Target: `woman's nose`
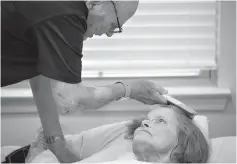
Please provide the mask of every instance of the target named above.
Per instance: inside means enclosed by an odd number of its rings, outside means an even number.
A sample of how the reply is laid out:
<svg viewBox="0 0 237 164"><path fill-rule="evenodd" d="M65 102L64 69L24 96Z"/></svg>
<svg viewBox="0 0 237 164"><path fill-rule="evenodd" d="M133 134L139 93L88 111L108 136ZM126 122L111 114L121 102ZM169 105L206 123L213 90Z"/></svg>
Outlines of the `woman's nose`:
<svg viewBox="0 0 237 164"><path fill-rule="evenodd" d="M149 121L147 120L143 120L142 123L142 127L151 127L149 125Z"/></svg>

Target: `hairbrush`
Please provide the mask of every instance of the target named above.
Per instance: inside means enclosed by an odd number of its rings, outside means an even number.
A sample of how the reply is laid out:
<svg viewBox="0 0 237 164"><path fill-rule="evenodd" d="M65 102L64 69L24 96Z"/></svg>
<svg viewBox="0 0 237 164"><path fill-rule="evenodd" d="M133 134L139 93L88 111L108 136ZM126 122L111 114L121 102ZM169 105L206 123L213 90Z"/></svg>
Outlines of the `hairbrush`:
<svg viewBox="0 0 237 164"><path fill-rule="evenodd" d="M197 115L198 114L195 110L190 107L186 105L180 101L169 95L166 94L161 96L165 97L169 104L176 106L180 108L189 114L193 115Z"/></svg>

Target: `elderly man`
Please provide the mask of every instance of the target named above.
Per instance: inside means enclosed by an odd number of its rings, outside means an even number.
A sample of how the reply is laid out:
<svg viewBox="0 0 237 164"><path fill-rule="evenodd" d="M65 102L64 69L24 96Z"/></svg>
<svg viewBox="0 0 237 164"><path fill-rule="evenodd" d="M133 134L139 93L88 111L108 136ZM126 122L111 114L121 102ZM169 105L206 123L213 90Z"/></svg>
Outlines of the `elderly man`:
<svg viewBox="0 0 237 164"><path fill-rule="evenodd" d="M138 5L138 1L90 1L86 2L82 1L51 1L47 2L39 1L2 1L1 4L2 15L1 19L2 29L1 27L2 54L1 58L2 62L2 87L20 82L24 80L30 79L30 84L43 128L45 137L49 148L56 156L60 162L74 162L79 160L66 144L59 121L57 109L62 108L68 110L76 108L79 106L85 109L96 109L113 101L122 97L127 97L131 93L129 97L148 104L163 103L167 101L159 95L167 91L148 81L137 81L127 84L120 82L104 87L100 87L96 88L86 87L81 84L81 64L83 40L94 35L100 35L105 34L110 37L115 33L122 33L122 25L130 18L134 15ZM132 90L125 90L129 84Z"/></svg>

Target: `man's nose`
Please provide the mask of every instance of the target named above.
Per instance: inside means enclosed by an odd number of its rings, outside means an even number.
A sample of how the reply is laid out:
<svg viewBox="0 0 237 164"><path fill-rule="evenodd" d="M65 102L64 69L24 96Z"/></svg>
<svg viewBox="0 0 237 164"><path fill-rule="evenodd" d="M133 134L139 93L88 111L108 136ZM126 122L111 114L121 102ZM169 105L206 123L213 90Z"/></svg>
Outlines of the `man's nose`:
<svg viewBox="0 0 237 164"><path fill-rule="evenodd" d="M142 127L150 127L149 122L148 120L143 120L142 123Z"/></svg>
<svg viewBox="0 0 237 164"><path fill-rule="evenodd" d="M109 37L111 37L114 33L110 31L105 34Z"/></svg>

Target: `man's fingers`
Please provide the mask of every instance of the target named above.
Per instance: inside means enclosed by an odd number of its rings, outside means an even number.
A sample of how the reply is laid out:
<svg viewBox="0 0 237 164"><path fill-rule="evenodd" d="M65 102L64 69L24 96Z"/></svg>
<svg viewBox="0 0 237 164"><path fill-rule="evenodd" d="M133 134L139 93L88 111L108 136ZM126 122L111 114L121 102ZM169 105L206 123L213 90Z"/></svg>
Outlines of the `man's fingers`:
<svg viewBox="0 0 237 164"><path fill-rule="evenodd" d="M168 89L167 91L164 87L161 94L168 94Z"/></svg>
<svg viewBox="0 0 237 164"><path fill-rule="evenodd" d="M168 94L168 90L167 90L163 87L159 85L152 81L151 81L154 85L155 86L155 90L159 92L161 94Z"/></svg>
<svg viewBox="0 0 237 164"><path fill-rule="evenodd" d="M168 94L168 90L167 90L164 88L158 85L156 85L156 91L158 91L161 95L166 94Z"/></svg>
<svg viewBox="0 0 237 164"><path fill-rule="evenodd" d="M154 97L157 103L162 104L167 104L168 102L166 98L161 95L161 94L156 92L154 95Z"/></svg>

